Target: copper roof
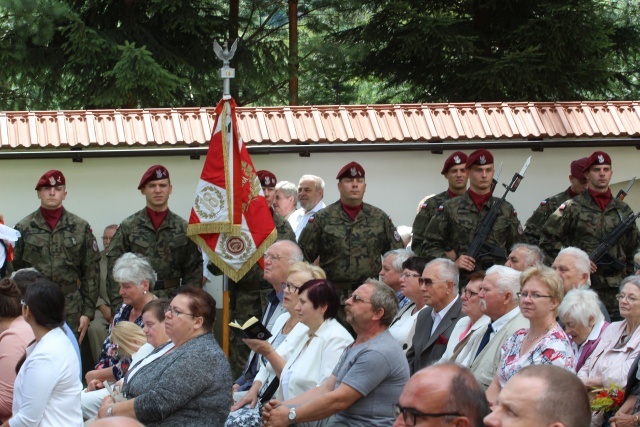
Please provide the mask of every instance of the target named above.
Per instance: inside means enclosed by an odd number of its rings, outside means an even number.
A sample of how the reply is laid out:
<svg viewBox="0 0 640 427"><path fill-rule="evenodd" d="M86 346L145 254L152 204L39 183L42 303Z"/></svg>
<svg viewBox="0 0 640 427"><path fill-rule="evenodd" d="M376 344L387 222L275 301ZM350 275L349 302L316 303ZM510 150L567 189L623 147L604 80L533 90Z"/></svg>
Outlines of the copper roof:
<svg viewBox="0 0 640 427"><path fill-rule="evenodd" d="M640 102L632 101L535 103L526 102L502 103L409 104L391 105L351 105L280 107L238 107L239 129L249 147L330 144L362 144L455 142L566 139L627 139L640 137ZM162 148L178 146L207 147L214 121L214 108L187 108L159 109L120 110L38 111L0 112L0 151L45 148L90 149L139 147Z"/></svg>

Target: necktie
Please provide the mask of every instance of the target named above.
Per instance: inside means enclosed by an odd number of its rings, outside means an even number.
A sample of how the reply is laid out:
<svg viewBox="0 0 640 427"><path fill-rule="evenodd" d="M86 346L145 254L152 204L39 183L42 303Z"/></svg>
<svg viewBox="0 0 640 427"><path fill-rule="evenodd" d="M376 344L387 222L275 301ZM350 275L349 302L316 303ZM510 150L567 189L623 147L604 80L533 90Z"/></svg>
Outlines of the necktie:
<svg viewBox="0 0 640 427"><path fill-rule="evenodd" d="M488 343L490 339L490 335L494 332L492 325L493 324L489 324L487 329L481 340L478 350L474 359L477 358L481 351L485 348Z"/></svg>

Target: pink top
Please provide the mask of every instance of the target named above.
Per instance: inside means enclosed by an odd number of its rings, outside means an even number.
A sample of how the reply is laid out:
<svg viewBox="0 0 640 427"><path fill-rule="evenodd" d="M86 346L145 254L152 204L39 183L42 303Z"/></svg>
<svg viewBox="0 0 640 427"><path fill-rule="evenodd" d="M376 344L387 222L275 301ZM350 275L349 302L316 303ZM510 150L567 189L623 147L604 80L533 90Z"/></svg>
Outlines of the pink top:
<svg viewBox="0 0 640 427"><path fill-rule="evenodd" d="M35 338L34 334L32 329L22 316L18 316L11 324L9 328L0 334L0 422L3 423L11 418L12 412L13 390L16 377L15 366L25 353L27 347Z"/></svg>
<svg viewBox="0 0 640 427"><path fill-rule="evenodd" d="M556 323L553 329L543 336L533 349L520 357L520 350L529 330L528 328L524 328L520 329L513 335L505 341L501 349L501 361L497 373L500 384L503 388L506 381L523 368L529 365L544 364L550 364L558 366L575 373L576 361L570 340L560 326Z"/></svg>

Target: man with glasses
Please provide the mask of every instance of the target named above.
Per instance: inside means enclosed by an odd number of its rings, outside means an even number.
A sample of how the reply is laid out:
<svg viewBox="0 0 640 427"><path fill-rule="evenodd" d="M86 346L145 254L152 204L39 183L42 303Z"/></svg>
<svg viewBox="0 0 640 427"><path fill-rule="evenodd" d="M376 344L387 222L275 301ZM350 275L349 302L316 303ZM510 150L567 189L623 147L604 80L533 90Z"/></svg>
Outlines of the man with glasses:
<svg viewBox="0 0 640 427"><path fill-rule="evenodd" d="M392 405L397 402L404 386L409 379L409 368L403 357L402 349L387 330L397 310L397 300L392 289L380 281L368 278L346 301L346 318L356 333L356 341L345 350L340 360L327 380L320 385L292 399L282 402L273 400L264 406L263 419L270 427L284 427L290 425L329 418L326 427L363 427L392 425L394 418Z"/></svg>
<svg viewBox="0 0 640 427"><path fill-rule="evenodd" d="M412 376L404 388L397 404L393 405L396 420L393 427L417 426L422 427L432 426L451 425L461 427L483 427L483 419L490 411L485 393L469 370L456 364L445 363L424 368Z"/></svg>
<svg viewBox="0 0 640 427"><path fill-rule="evenodd" d="M403 272L403 263L410 257L414 255L412 251L407 249L396 249L387 252L383 255L382 268L379 273L380 279L381 281L391 287L396 293L399 303L398 309L401 310L412 302L411 300L402 294L400 287L400 279Z"/></svg>
<svg viewBox="0 0 640 427"><path fill-rule="evenodd" d="M526 241L533 245L538 245L541 237L542 228L547 220L563 202L572 199L578 195L583 193L588 187L588 181L584 175L584 167L587 161L586 157L571 162L569 179L570 185L565 191L543 200L527 221L525 225L524 236Z"/></svg>
<svg viewBox="0 0 640 427"><path fill-rule="evenodd" d="M520 290L520 272L506 266L493 266L488 270L479 290L480 308L483 314L489 317L490 323L476 331L471 337L467 345L460 353L456 361L469 368L482 387L486 389L492 382L500 360L500 350L503 342L519 329L529 327L529 321L521 314L517 294Z"/></svg>
<svg viewBox="0 0 640 427"><path fill-rule="evenodd" d="M573 246L591 254L618 225L634 215L633 210L623 201L613 196L609 186L613 173L611 157L606 153L601 151L595 151L587 160L584 167L584 176L588 181L588 189L583 193L563 203L547 220L542 230L540 247L553 259L563 247ZM590 265L591 288L596 292L605 305L613 321L621 319L618 304L615 298L620 283L626 274L633 272L634 256L640 244L640 236L635 220L626 231L611 247L607 253L608 259L600 259L597 265L592 261Z"/></svg>
<svg viewBox="0 0 640 427"><path fill-rule="evenodd" d="M451 334L458 320L464 316L461 310L462 302L459 297L459 271L454 262L446 258L439 258L427 263L419 281L425 304L429 306L421 311L416 320L416 327L411 346L406 355L412 374L440 359L446 350Z"/></svg>

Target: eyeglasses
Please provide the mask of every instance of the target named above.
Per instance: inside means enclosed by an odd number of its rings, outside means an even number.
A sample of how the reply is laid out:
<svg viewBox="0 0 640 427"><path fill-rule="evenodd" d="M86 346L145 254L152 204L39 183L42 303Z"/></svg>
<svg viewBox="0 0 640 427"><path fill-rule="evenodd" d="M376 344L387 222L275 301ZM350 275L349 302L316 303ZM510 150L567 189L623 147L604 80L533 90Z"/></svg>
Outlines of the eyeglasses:
<svg viewBox="0 0 640 427"><path fill-rule="evenodd" d="M470 298L479 294L479 292L475 292L468 289L469 288L464 288L463 293L462 291L463 295L467 298Z"/></svg>
<svg viewBox="0 0 640 427"><path fill-rule="evenodd" d="M351 299L355 302L358 303L362 302L363 303L367 303L372 304L372 302L366 300L360 296L356 294L352 294L348 297Z"/></svg>
<svg viewBox="0 0 640 427"><path fill-rule="evenodd" d="M290 282L283 282L282 285L283 289L287 289L288 292L293 293L298 293L300 286L296 286L296 285Z"/></svg>
<svg viewBox="0 0 640 427"><path fill-rule="evenodd" d="M416 278L420 278L421 276L420 274L414 273L403 273L402 275L401 273L401 278L409 278L411 277Z"/></svg>
<svg viewBox="0 0 640 427"><path fill-rule="evenodd" d="M621 301L625 299L630 303L634 303L638 301L638 298L630 294L620 294L616 295L616 301Z"/></svg>
<svg viewBox="0 0 640 427"><path fill-rule="evenodd" d="M532 300L538 300L542 298L552 298L552 296L550 295L543 295L536 293L522 292L518 292L517 294L518 298L523 299L527 299L525 298L531 297Z"/></svg>
<svg viewBox="0 0 640 427"><path fill-rule="evenodd" d="M263 254L263 258L264 260L268 260L270 258L275 262L279 261L282 259L292 259L291 257L283 256L276 254L271 254L267 252Z"/></svg>
<svg viewBox="0 0 640 427"><path fill-rule="evenodd" d="M442 280L434 281L430 278L424 278L420 277L419 279L418 277L419 285L422 286L432 286L433 284L447 282L447 280Z"/></svg>
<svg viewBox="0 0 640 427"><path fill-rule="evenodd" d="M423 413L412 408L405 408L396 403L392 405L393 407L394 416L397 418L401 413L407 426L416 426L416 419L420 417L424 418L433 417L458 416L462 416L458 413L441 413L433 414Z"/></svg>
<svg viewBox="0 0 640 427"><path fill-rule="evenodd" d="M166 311L165 313L171 313L173 317L174 316L177 317L181 315L182 314L188 315L194 317L196 317L191 313L183 312L173 307L169 306Z"/></svg>

